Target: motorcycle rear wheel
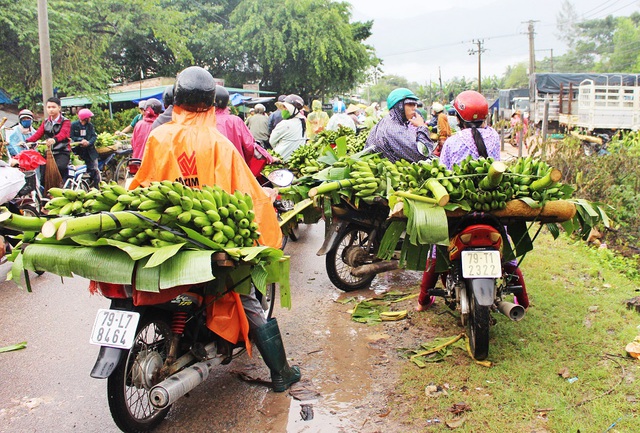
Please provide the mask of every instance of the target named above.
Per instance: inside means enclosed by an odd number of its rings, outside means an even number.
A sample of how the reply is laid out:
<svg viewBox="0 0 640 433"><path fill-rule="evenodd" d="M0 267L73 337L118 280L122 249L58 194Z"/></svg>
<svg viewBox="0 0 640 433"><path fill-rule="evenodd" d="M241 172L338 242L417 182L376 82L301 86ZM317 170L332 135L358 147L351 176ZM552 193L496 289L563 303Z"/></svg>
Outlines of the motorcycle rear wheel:
<svg viewBox="0 0 640 433"><path fill-rule="evenodd" d="M483 360L488 357L489 347L490 313L490 307L478 305L475 296L470 295L470 313L466 323L469 342L472 355L477 360Z"/></svg>
<svg viewBox="0 0 640 433"><path fill-rule="evenodd" d="M351 227L342 235L338 242L336 247L327 252L326 259L326 268L329 279L337 288L345 292L349 292L369 287L372 281L376 274L363 277L352 276L350 272L353 267L345 262L346 253L351 248L360 248L365 249L369 239L369 233L357 227Z"/></svg>
<svg viewBox="0 0 640 433"><path fill-rule="evenodd" d="M264 311L266 315L267 320L271 318L272 316L275 303L276 286L275 282L267 285L266 289L266 293L264 295L258 290L255 291L257 299L261 304Z"/></svg>
<svg viewBox="0 0 640 433"><path fill-rule="evenodd" d="M151 404L149 398L149 390L153 384L141 384L140 375L135 374L142 372L149 373L148 368L158 363L151 364L152 357L163 362L166 358L172 336L170 321L168 317L160 314L152 314L141 317L133 347L127 352L107 381L108 403L115 424L124 432L144 432L153 430L163 421L170 409L170 406L161 410L155 409ZM162 366L160 362L158 368Z"/></svg>

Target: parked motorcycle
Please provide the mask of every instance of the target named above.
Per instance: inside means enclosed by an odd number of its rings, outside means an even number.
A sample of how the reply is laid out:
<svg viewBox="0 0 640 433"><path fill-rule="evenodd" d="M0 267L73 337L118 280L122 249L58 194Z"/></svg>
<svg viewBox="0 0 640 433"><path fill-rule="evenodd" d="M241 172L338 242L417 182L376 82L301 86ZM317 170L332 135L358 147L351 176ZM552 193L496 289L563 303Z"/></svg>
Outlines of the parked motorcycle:
<svg viewBox="0 0 640 433"><path fill-rule="evenodd" d="M451 237L448 249L448 272L445 277L445 289L433 289L428 293L432 296L442 296L450 309L460 309L462 323L466 326L471 351L475 359L480 360L487 359L489 348L489 334L491 322L491 313L497 311L515 321L521 320L525 314L525 309L520 305L509 302L504 299L505 295L512 294L516 296L522 295L523 286L517 284L518 278L509 272L515 272L516 266L504 263L503 246L508 240L503 224L494 216L484 213L471 213L452 222L450 230Z"/></svg>
<svg viewBox="0 0 640 433"><path fill-rule="evenodd" d="M338 289L348 292L369 287L375 276L379 273L398 268L398 260L384 261L377 257L381 239L390 220L388 218L389 209L387 205L382 203L369 204L362 202L358 208L343 198L341 202L332 206L332 221L327 221L325 240L317 255L326 255L325 263L328 276L330 280Z"/></svg>
<svg viewBox="0 0 640 433"><path fill-rule="evenodd" d="M610 141L610 135L602 133L594 136L583 136L582 142L582 147L584 152L586 156L594 156L592 155L601 156L607 155L610 153L607 148L608 144Z"/></svg>
<svg viewBox="0 0 640 433"><path fill-rule="evenodd" d="M139 432L152 430L160 424L167 415L173 403L203 382L216 366L227 363L244 352L243 344L234 345L215 334L207 326L207 316L212 314L206 285L186 286L170 289L161 302L153 301L148 305L140 305L147 303L138 298L134 306L132 287L128 285L96 283L98 292L111 300L110 308L98 310L90 341L101 346L99 354L91 373L92 378L107 379L107 394L109 407L115 424L124 432ZM256 292L267 317L271 317L275 298L275 283L267 286L266 295ZM213 270L216 275L234 265L232 261L214 255Z"/></svg>

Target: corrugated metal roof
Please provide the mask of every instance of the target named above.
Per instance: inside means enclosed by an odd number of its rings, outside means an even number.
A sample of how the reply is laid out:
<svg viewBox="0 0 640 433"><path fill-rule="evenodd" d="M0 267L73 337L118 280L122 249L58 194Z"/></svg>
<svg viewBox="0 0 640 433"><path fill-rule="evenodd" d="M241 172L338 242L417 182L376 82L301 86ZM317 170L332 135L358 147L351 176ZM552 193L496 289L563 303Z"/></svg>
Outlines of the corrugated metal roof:
<svg viewBox="0 0 640 433"><path fill-rule="evenodd" d="M61 98L62 107L69 107L90 105L94 102L100 104L106 104L110 102L128 102L126 101L136 102L154 97L160 100L166 86L157 86L155 87L144 88L137 90L133 90L122 92L111 92L103 94L98 94L87 96L81 96L65 97ZM275 94L277 92L249 90L229 87L225 87L229 92L240 93L246 93Z"/></svg>

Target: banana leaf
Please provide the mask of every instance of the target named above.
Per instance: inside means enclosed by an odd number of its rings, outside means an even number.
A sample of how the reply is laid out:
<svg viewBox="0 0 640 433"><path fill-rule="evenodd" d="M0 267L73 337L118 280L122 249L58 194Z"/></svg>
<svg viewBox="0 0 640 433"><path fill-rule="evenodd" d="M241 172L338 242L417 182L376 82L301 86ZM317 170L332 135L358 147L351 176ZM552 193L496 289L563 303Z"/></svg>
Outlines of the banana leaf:
<svg viewBox="0 0 640 433"><path fill-rule="evenodd" d="M265 267L268 273L267 284L272 283L277 283L280 294L280 303L281 307L289 309L292 307L291 301L290 282L289 278L290 272L290 256L285 256L280 259L267 264Z"/></svg>
<svg viewBox="0 0 640 433"><path fill-rule="evenodd" d="M432 246L430 245L416 245L406 241L406 238L402 247L399 266L408 270L421 271L425 271L426 260L431 252Z"/></svg>
<svg viewBox="0 0 640 433"><path fill-rule="evenodd" d="M240 294L249 294L251 289L252 278L252 271L251 266L237 266L229 273L228 277L232 282L232 286L234 291Z"/></svg>
<svg viewBox="0 0 640 433"><path fill-rule="evenodd" d="M158 293L160 292L160 277L161 267L153 267L147 268L146 265L149 261L149 257L146 257L136 262L135 283L135 289L139 291Z"/></svg>
<svg viewBox="0 0 640 433"><path fill-rule="evenodd" d="M507 232L513 241L515 248L515 256L519 257L534 249L533 248L533 244L525 221L517 221L510 223L507 227ZM506 250L502 252L506 260L510 260L511 258Z"/></svg>
<svg viewBox="0 0 640 433"><path fill-rule="evenodd" d="M186 243L179 243L162 247L157 249L150 258L145 267L153 267L158 266L162 264L177 254L178 252Z"/></svg>
<svg viewBox="0 0 640 433"><path fill-rule="evenodd" d="M410 242L416 244L447 245L449 240L448 225L447 217L444 208L433 204L420 202L413 200L405 199L405 206L404 210L407 215L407 232Z"/></svg>
<svg viewBox="0 0 640 433"><path fill-rule="evenodd" d="M284 254L282 250L266 246L259 246L255 247L245 247L241 248L241 252L244 261L251 261L256 258L263 259L269 261L276 261L282 258Z"/></svg>
<svg viewBox="0 0 640 433"><path fill-rule="evenodd" d="M185 250L178 253L160 265L159 285L160 289L165 289L181 285L202 283L216 279L212 272L211 259L212 251L207 251Z"/></svg>
<svg viewBox="0 0 640 433"><path fill-rule="evenodd" d="M280 219L281 219L279 223L280 227L281 227L295 217L304 210L312 205L313 201L309 198L306 199L295 204L293 209L280 215Z"/></svg>
<svg viewBox="0 0 640 433"><path fill-rule="evenodd" d="M76 243L82 246L92 247L113 246L127 253L132 260L136 261L153 254L157 251L157 248L150 246L138 246L125 242L123 242L107 238L102 238L96 239L95 235L81 235L70 238Z"/></svg>
<svg viewBox="0 0 640 433"><path fill-rule="evenodd" d="M259 263L254 266L251 272L251 278L255 288L259 291L264 295L266 294L266 288L267 284L268 272L265 267L263 263Z"/></svg>
<svg viewBox="0 0 640 433"><path fill-rule="evenodd" d="M135 263L126 252L114 247L96 247L62 246L46 244L31 244L25 248L23 253L25 269L49 272L62 276L71 276L76 275L93 280L118 284L130 284Z"/></svg>
<svg viewBox="0 0 640 433"><path fill-rule="evenodd" d="M3 347L0 348L0 353L2 353L19 350L27 348L27 342L25 341L23 342L12 345Z"/></svg>
<svg viewBox="0 0 640 433"><path fill-rule="evenodd" d="M335 154L339 157L345 156L347 153L347 137L345 136L341 136L335 140Z"/></svg>
<svg viewBox="0 0 640 433"><path fill-rule="evenodd" d="M386 229L380 244L377 255L380 258L384 260L390 260L395 252L398 243L406 227L406 221L402 220L395 220L397 221L392 221Z"/></svg>

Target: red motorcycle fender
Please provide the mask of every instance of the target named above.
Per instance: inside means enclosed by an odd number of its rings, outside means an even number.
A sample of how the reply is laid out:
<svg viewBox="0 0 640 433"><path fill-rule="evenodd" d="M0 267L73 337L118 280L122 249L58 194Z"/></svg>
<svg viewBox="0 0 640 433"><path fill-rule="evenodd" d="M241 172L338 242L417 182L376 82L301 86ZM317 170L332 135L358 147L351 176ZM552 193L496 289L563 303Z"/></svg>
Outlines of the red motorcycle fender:
<svg viewBox="0 0 640 433"><path fill-rule="evenodd" d="M102 346L101 345L98 357L90 374L91 378L103 379L108 378L113 372L119 363L122 355L125 351L124 349Z"/></svg>
<svg viewBox="0 0 640 433"><path fill-rule="evenodd" d="M495 296L496 284L495 279L490 278L488 279L468 279L468 287L470 287L472 293L476 300L478 305L483 306L489 306L493 305L495 300Z"/></svg>
<svg viewBox="0 0 640 433"><path fill-rule="evenodd" d="M320 249L316 254L319 256L325 255L328 252L337 247L337 244L339 240L343 230L347 228L348 222L343 220L337 220L332 222L326 234L324 242Z"/></svg>

